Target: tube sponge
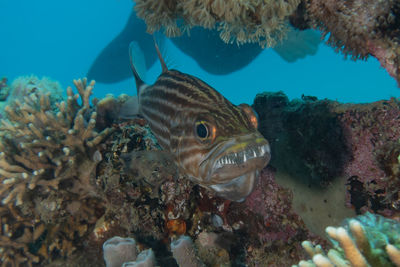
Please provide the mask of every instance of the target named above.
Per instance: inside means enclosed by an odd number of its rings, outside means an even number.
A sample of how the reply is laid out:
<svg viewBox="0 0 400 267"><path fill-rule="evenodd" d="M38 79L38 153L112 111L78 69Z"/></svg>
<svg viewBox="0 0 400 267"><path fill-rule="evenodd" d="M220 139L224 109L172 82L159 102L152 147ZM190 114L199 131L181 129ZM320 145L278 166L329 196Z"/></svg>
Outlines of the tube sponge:
<svg viewBox="0 0 400 267"><path fill-rule="evenodd" d="M126 262L121 266L124 267L154 267L156 266L156 262L154 253L151 248L146 250L142 251L137 257L135 261Z"/></svg>
<svg viewBox="0 0 400 267"><path fill-rule="evenodd" d="M104 259L107 267L121 267L123 263L135 260L137 256L136 243L135 239L129 238L124 238L117 236L107 240L103 245L103 249Z"/></svg>
<svg viewBox="0 0 400 267"><path fill-rule="evenodd" d="M193 243L190 237L186 236L182 236L177 240L173 241L171 244L171 249L173 256L177 262L180 267L201 267L205 265L197 258L195 248Z"/></svg>

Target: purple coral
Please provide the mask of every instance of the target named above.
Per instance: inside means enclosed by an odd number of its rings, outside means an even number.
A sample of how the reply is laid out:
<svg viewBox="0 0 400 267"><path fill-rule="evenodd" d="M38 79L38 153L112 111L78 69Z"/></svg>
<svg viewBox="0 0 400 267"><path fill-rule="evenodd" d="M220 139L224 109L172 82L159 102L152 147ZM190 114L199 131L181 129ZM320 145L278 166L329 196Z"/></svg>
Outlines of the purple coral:
<svg viewBox="0 0 400 267"><path fill-rule="evenodd" d="M247 210L263 218L263 226L257 232L260 241L265 242L272 242L280 240L286 242L298 234L298 230L297 225L291 222L301 219L293 212L291 205L293 194L288 190L281 187L275 181L274 172L271 168L266 168L261 172L259 184L252 194L245 200L246 210Z"/></svg>
<svg viewBox="0 0 400 267"><path fill-rule="evenodd" d="M393 98L389 101L381 101L366 105L353 105L349 106L343 111L338 112L341 123L344 130L346 141L351 151L352 157L344 166L343 171L344 176L349 180L349 186L347 194L348 203L355 207L357 211L363 210L378 211L383 212L387 215L393 214L397 208L392 204L398 201L399 195L390 189L397 188L400 181L396 174L397 160L398 153L396 149L400 135L400 103Z"/></svg>

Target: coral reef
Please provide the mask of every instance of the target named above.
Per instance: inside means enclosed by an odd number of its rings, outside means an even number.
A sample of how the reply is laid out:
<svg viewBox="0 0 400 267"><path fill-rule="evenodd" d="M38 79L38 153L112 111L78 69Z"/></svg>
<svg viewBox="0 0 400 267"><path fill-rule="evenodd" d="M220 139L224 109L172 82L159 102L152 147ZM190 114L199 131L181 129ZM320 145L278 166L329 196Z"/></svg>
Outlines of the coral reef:
<svg viewBox="0 0 400 267"><path fill-rule="evenodd" d="M11 87L10 97L8 100L9 106L16 100L20 102L24 102L26 96L30 96L34 95L39 98L40 95L49 94L50 103L54 109L55 107L55 103L63 101L62 93L63 91L59 82L51 80L50 78L46 77L39 78L33 74L29 76L22 76L17 78L12 82Z"/></svg>
<svg viewBox="0 0 400 267"><path fill-rule="evenodd" d="M314 240L319 240L316 236L309 232L301 218L292 210L292 193L275 183L275 171L271 168L267 167L261 174L259 183L254 192L241 204L232 203L226 213L226 221L228 224L225 228L233 227L233 232L241 233L240 242L246 244L246 263L250 266L290 266L296 258L301 257L299 249L299 241L303 236L308 236ZM265 251L270 251L266 255Z"/></svg>
<svg viewBox="0 0 400 267"><path fill-rule="evenodd" d="M6 118L2 120L0 135L0 171L1 223L2 263L14 265L29 264L59 255L68 256L76 249L76 239L85 235L92 224L96 223L100 204L94 185L95 171L97 164L103 159L98 146L113 130L109 127L98 133L95 128L97 113L91 110L89 100L94 84L83 80L74 81L79 94L74 95L71 87L67 89L68 98L66 102L53 103L49 92L43 91L38 87L30 87L31 83L21 86L19 96L11 105L5 107Z"/></svg>
<svg viewBox="0 0 400 267"><path fill-rule="evenodd" d="M136 4L135 7L138 17L144 19L147 25L147 31L152 33L163 27L167 36L171 37L181 35L182 31L188 31L191 27L198 26L210 29L217 27L220 32L220 36L222 40L228 43L235 41L238 43L257 42L262 46L274 46L277 40L281 40L285 35L287 28L287 24L286 19L297 7L301 0L273 1L256 1L248 0L242 1L230 0L226 1L222 0L202 1L189 0L177 1L161 1L135 0Z"/></svg>
<svg viewBox="0 0 400 267"><path fill-rule="evenodd" d="M34 96L39 97L38 93L39 94L44 94L49 93L50 101L52 108L56 108L55 103L63 100L61 87L59 83L50 79L46 77L39 78L34 75L26 76L17 77L11 84L11 86L7 85L7 79L4 77L0 83L0 92L1 98L5 98L0 101L0 118L7 117L4 110L6 106L12 106L16 99L21 103L25 101L25 96Z"/></svg>
<svg viewBox="0 0 400 267"><path fill-rule="evenodd" d="M217 197L207 190L193 183L178 171L171 155L162 151L143 118L121 118L120 112L128 98L124 96L89 100L94 83L79 80L74 82L79 94L74 95L71 87L67 89L68 100L59 102L38 87L17 99L8 107L0 129L0 198L0 249L2 265L61 266L102 266L102 248L111 254L125 246L143 252L137 257L127 259L126 266L135 266L139 260L156 262L161 266L175 266L179 264L177 248L184 244L198 265L213 266L290 266L303 258L300 242L307 239L326 247L325 242L310 232L302 220L293 209L293 192L276 183L277 174L284 169L300 180L324 187L340 177L347 183L348 205L352 205L359 212L368 210L394 217L399 216L399 161L400 115L399 102L394 99L363 105L343 105L336 102L303 96L302 100L289 101L283 93L257 95L254 106L260 116L260 129L272 142L273 164L263 170L254 192L242 203L233 202ZM372 216L357 219L367 234L370 225L386 228L386 221L377 217L373 221ZM389 253L396 255L399 243L390 240ZM129 236L136 241L120 239L104 243L113 236Z"/></svg>
<svg viewBox="0 0 400 267"><path fill-rule="evenodd" d="M2 77L0 81L0 101L5 101L9 95L10 89L10 88L7 84L7 79L6 77Z"/></svg>
<svg viewBox="0 0 400 267"><path fill-rule="evenodd" d="M110 132L109 128L98 134L94 129L97 114L89 110L89 99L94 83L87 85L85 80L74 81L82 101L82 105L78 105L78 97L74 96L71 88L68 88L68 101L59 103L57 112L52 108L49 94L29 95L23 103L15 100L14 107L7 106L5 110L9 119L2 120L0 148L2 152L0 160L3 187L1 191L2 203L7 204L13 202L17 206L22 205L25 191L33 190L39 185L44 192L59 188L60 183L70 183L74 185L69 191L84 195L89 194L91 188L86 188L90 183L90 174L101 159L101 155L96 147Z"/></svg>
<svg viewBox="0 0 400 267"><path fill-rule="evenodd" d="M367 213L366 214L355 218L346 220L343 227L330 227L326 228L326 232L334 247L326 254L320 245L315 246L308 240L301 244L312 259L308 261L300 261L299 267L326 266L400 266L400 222L388 219L378 215Z"/></svg>
<svg viewBox="0 0 400 267"><path fill-rule="evenodd" d="M355 58L365 58L371 52L368 51L367 42L385 37L386 34L394 35L389 37L394 37L399 34L395 29L398 22L396 16L397 9L400 7L398 1L392 0L379 2L366 0L358 0L349 2L345 0L331 1L310 0L306 2L308 14L314 26L322 30L326 35L329 33L328 43L340 50L345 54L349 54Z"/></svg>
<svg viewBox="0 0 400 267"><path fill-rule="evenodd" d="M150 248L154 251L157 263L163 266L176 266L175 260L171 258L171 250L168 245L182 235L187 235L194 241L198 258L207 266L218 264L225 266L240 264L252 264L255 259L262 264L267 262L273 266L281 266L295 263L301 258L299 241L308 238L315 238L307 230L299 217L291 211L291 193L275 184L273 177L273 170L264 171L260 179L260 183L253 195L249 196L249 202L233 203L214 196L206 189L196 186L185 177L178 174L172 159L161 151L143 120L135 120L116 124L114 132L105 143L104 152L104 160L99 165L98 187L104 191L106 197L105 212L89 238L89 246L99 253L100 246L106 239L116 235L133 237L142 249ZM268 248L276 252L266 255L263 251ZM281 256L290 250L290 257Z"/></svg>
<svg viewBox="0 0 400 267"><path fill-rule="evenodd" d="M235 41L239 44L250 42L257 42L263 47L271 47L286 37L287 25L290 24L300 30L312 28L321 30L325 36L329 36L327 43L346 55L350 55L354 59L365 59L371 55L377 58L390 75L395 78L400 86L400 3L396 0L381 1L363 0L349 1L345 0L333 1L318 0L260 1L247 0L239 1L233 0L225 1L221 0L201 1L192 0L168 1L135 0L135 9L138 16L146 22L148 32L153 33L163 27L167 36L171 37L180 35L194 26L199 26L209 29L217 28L220 32L221 39L227 43L231 43Z"/></svg>
<svg viewBox="0 0 400 267"><path fill-rule="evenodd" d="M206 266L197 258L196 251L196 250L192 241L189 237L185 236L181 236L178 240L174 241L171 243L171 247L172 253L177 262L179 266L188 266L199 267Z"/></svg>
<svg viewBox="0 0 400 267"><path fill-rule="evenodd" d="M5 107L7 103L7 99L9 95L11 89L8 85L7 83L8 81L6 77L2 77L0 81L0 119L4 117L4 107Z"/></svg>
<svg viewBox="0 0 400 267"><path fill-rule="evenodd" d="M400 211L399 207L400 197L398 190L400 183L398 172L399 166L398 162L400 133L400 102L393 98L388 101L381 101L365 105L344 105L336 109L343 127L348 145L352 153L352 160L347 162L343 169L343 173L348 182L348 201L359 213L367 211L378 212L387 216L393 216Z"/></svg>
<svg viewBox="0 0 400 267"><path fill-rule="evenodd" d="M271 141L272 160L271 164L279 170L284 170L297 179L301 179L306 184L317 184L323 188L330 184L334 179L343 179L347 186L346 194L348 205L355 208L358 213L367 211L376 212L390 216L396 216L399 212L399 169L400 111L400 102L393 98L387 101L381 101L369 104L341 104L337 102L325 100L319 101L315 98L303 96L303 100L288 101L287 97L281 92L273 94L265 93L256 97L253 105L260 118L260 130L267 139Z"/></svg>
<svg viewBox="0 0 400 267"><path fill-rule="evenodd" d="M131 238L124 238L116 236L107 240L103 245L103 256L107 267L119 267L125 262L131 261L136 259L137 255L136 246L136 241Z"/></svg>
<svg viewBox="0 0 400 267"><path fill-rule="evenodd" d="M319 101L315 98L303 96L301 100L296 100L290 101L283 92L258 94L255 99L253 106L258 114L260 121L260 132L271 141L272 160L271 164L279 169L284 170L298 179L302 179L307 183L314 183L322 186L328 183L332 179L340 174L345 163L350 157L343 131L337 116L332 110L333 102L327 100Z"/></svg>
<svg viewBox="0 0 400 267"><path fill-rule="evenodd" d="M116 236L107 240L103 245L103 249L104 259L106 263L106 267L130 266L135 267L143 266L152 267L156 266L155 256L151 248L143 250L138 254L135 240L131 238L123 238ZM173 256L179 266L188 266L197 267L206 266L197 258L196 249L190 237L186 236L182 236L171 243L171 248Z"/></svg>
<svg viewBox="0 0 400 267"><path fill-rule="evenodd" d="M103 249L104 259L107 267L134 266L138 267L141 266L146 266L150 267L155 266L155 258L154 254L151 249L144 250L138 254L136 246L136 241L131 238L123 238L116 236L106 241L103 245Z"/></svg>
<svg viewBox="0 0 400 267"><path fill-rule="evenodd" d="M329 35L328 42L332 46L346 55L350 55L354 59L360 58L365 59L370 55L376 57L391 76L395 78L400 85L400 4L397 0L379 1L363 0L349 1L345 0L335 1L306 0L306 16L312 26L321 30L325 35Z"/></svg>

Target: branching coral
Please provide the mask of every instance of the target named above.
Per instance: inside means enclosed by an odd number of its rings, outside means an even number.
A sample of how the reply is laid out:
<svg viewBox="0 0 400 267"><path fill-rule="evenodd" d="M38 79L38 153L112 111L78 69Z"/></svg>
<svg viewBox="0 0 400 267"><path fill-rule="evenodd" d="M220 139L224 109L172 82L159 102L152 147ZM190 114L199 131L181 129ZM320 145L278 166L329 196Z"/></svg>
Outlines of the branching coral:
<svg viewBox="0 0 400 267"><path fill-rule="evenodd" d="M135 8L139 17L145 20L147 25L147 30L151 33L158 30L163 26L167 36L176 36L180 35L182 30L187 30L195 26L199 26L210 29L216 27L219 29L221 39L228 43L236 40L237 43L258 42L263 46L272 46L283 37L286 30L286 19L297 7L301 0L266 0L262 1L256 0L209 0L205 1L191 0L172 1L164 0L160 1L142 0L135 0L136 4Z"/></svg>
<svg viewBox="0 0 400 267"><path fill-rule="evenodd" d="M0 231L0 262L1 266L23 266L23 264L39 263L39 258L37 255L33 255L29 250L29 244L34 242L35 238L37 240L43 232L43 227L37 222L33 222L29 219L21 217L18 211L11 204L6 206L0 206L0 222L1 226ZM16 234L18 229L24 229L22 234Z"/></svg>
<svg viewBox="0 0 400 267"><path fill-rule="evenodd" d="M307 241L302 243L303 247L312 258L312 261L300 261L299 267L326 266L352 266L356 267L369 266L400 266L400 223L396 221L388 219L378 215L368 213L346 221L344 227L327 227L326 232L334 246L326 255L320 246L314 246L311 242Z"/></svg>
<svg viewBox="0 0 400 267"><path fill-rule="evenodd" d="M24 103L16 101L14 108L7 106L6 110L9 120L2 120L0 166L1 181L3 185L0 191L3 205L14 201L17 206L22 204L25 192L33 190L39 185L45 191L59 188L60 183L69 180L73 185L71 191L78 193L82 190L91 191L84 187L89 185L89 177L93 169L101 159L101 155L96 147L110 132L110 127L99 133L95 132L96 112L90 112L89 97L93 88L94 82L87 85L86 80L74 81L80 95L73 96L72 88L68 88L68 102L61 102L58 106L59 111L55 112L51 107L49 94L36 96L32 95L26 97ZM78 102L79 96L82 98L82 106ZM89 117L89 122L84 117Z"/></svg>
<svg viewBox="0 0 400 267"><path fill-rule="evenodd" d="M89 83L84 79L73 81L79 93L74 95L71 86L67 90L68 98L66 102L53 103L49 93L36 90L20 100L16 99L13 105L5 108L7 118L2 120L2 125L0 129L0 191L2 215L2 227L10 225L8 233L3 232L0 241L9 239L8 246L2 249L9 250L13 248L16 252L4 254L11 255L23 250L25 255L36 254L32 259L25 258L27 262L37 261L38 254L46 258L55 250L62 255L67 255L73 251L72 243L76 236L83 236L88 229L88 225L95 223L98 203L94 182L95 169L102 157L98 145L112 132L112 128L107 128L99 133L95 130L96 120L96 112L92 111L89 100L95 82ZM2 259L3 262L12 261L18 265L17 257ZM23 248L30 245L29 251Z"/></svg>

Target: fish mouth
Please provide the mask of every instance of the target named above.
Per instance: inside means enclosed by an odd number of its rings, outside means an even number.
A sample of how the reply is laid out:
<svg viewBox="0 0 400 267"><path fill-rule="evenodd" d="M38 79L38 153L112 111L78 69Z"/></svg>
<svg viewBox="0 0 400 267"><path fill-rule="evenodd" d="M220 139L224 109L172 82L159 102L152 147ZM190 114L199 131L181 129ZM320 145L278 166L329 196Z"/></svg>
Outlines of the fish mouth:
<svg viewBox="0 0 400 267"><path fill-rule="evenodd" d="M264 168L269 162L271 155L269 143L260 133L256 132L248 135L235 137L224 142L212 150L200 166L200 170L204 175L203 185L212 189L220 196L236 201L241 201L252 191L257 181L257 177L260 170Z"/></svg>
<svg viewBox="0 0 400 267"><path fill-rule="evenodd" d="M263 168L267 164L270 158L270 148L268 143L263 144L258 146L252 145L249 146L244 150L236 152L232 152L225 154L221 155L217 161L216 159L213 169L213 174L224 172L225 168L236 168L241 169L246 168L253 166L258 170L257 166L264 165Z"/></svg>
<svg viewBox="0 0 400 267"><path fill-rule="evenodd" d="M255 170L255 171L247 173L238 177L237 177L226 183L210 185L210 188L219 196L232 201L241 202L245 200L246 198L253 190L258 181L259 170Z"/></svg>

